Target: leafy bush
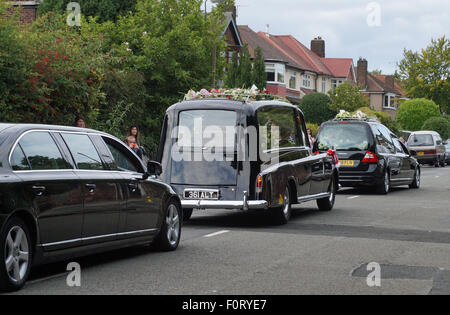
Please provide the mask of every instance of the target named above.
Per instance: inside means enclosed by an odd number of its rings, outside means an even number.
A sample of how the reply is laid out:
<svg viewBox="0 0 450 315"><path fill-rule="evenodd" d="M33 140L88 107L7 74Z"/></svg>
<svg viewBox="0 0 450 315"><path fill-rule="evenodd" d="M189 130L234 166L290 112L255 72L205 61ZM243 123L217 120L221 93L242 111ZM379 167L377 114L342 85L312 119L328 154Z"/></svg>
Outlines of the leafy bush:
<svg viewBox="0 0 450 315"><path fill-rule="evenodd" d="M409 100L405 102L399 107L397 115L397 120L403 129L414 131L420 130L424 124L426 120L432 117L438 117L442 114L440 114L439 106L437 105L431 100L423 99L415 99Z"/></svg>
<svg viewBox="0 0 450 315"><path fill-rule="evenodd" d="M422 130L429 130L438 132L441 136L444 141L445 141L450 138L450 122L446 119L443 117L432 117L426 121L422 127Z"/></svg>
<svg viewBox="0 0 450 315"><path fill-rule="evenodd" d="M357 110L361 111L367 115L367 116L376 118L378 121L387 127L393 132L397 134L399 133L399 128L397 123L391 117L388 113L376 111L368 107L363 107Z"/></svg>
<svg viewBox="0 0 450 315"><path fill-rule="evenodd" d="M308 95L304 96L299 107L303 112L305 116L306 121L310 123L319 124L331 119L336 115L336 112L330 109L331 99L326 94L318 93L313 93Z"/></svg>
<svg viewBox="0 0 450 315"><path fill-rule="evenodd" d="M359 108L369 106L369 100L359 92L360 88L358 86L354 86L347 81L337 87L334 91L330 90L329 95L331 99L331 104L330 108L336 112L343 110L351 112Z"/></svg>
<svg viewBox="0 0 450 315"><path fill-rule="evenodd" d="M84 1L79 1L81 9L81 13L86 16L97 17L99 22L110 21L115 21L119 16L135 10L136 0L82 0ZM68 3L73 2L73 0L45 0L39 5L38 14L43 15L51 11L65 15Z"/></svg>

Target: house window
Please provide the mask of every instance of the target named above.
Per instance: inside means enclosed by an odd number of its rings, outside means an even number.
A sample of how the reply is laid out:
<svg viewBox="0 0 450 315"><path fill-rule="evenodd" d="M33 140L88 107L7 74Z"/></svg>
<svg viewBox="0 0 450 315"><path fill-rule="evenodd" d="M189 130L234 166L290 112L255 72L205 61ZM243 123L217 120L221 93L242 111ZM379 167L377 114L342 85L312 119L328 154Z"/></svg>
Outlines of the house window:
<svg viewBox="0 0 450 315"><path fill-rule="evenodd" d="M308 88L312 87L311 86L311 76L307 74L304 74L303 77L303 87Z"/></svg>
<svg viewBox="0 0 450 315"><path fill-rule="evenodd" d="M394 94L386 94L384 97L384 102L383 107L389 109L396 109L398 104L397 96Z"/></svg>
<svg viewBox="0 0 450 315"><path fill-rule="evenodd" d="M280 83L284 84L285 82L285 65L283 64L266 64L267 82L270 83Z"/></svg>
<svg viewBox="0 0 450 315"><path fill-rule="evenodd" d="M332 90L334 91L337 87L343 83L343 80L333 80L331 81L332 83Z"/></svg>
<svg viewBox="0 0 450 315"><path fill-rule="evenodd" d="M324 77L322 77L322 93L326 93L326 78Z"/></svg>
<svg viewBox="0 0 450 315"><path fill-rule="evenodd" d="M296 73L294 73L296 72L292 73L289 81L289 88L292 89L296 89Z"/></svg>

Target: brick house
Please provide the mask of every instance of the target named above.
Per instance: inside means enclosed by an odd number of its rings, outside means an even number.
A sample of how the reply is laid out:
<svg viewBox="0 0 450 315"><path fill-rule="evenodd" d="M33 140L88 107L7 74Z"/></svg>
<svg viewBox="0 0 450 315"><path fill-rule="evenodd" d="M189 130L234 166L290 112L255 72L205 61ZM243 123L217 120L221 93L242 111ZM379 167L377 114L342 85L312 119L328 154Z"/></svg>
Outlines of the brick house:
<svg viewBox="0 0 450 315"><path fill-rule="evenodd" d="M34 21L36 20L37 16L38 1L21 0L17 0L15 1L10 1L9 3L14 7L19 7L21 8L20 17L20 22L23 24L30 24Z"/></svg>
<svg viewBox="0 0 450 315"><path fill-rule="evenodd" d="M326 93L346 81L356 83L356 76L352 58L326 58L325 53L325 41L319 37L312 40L310 49L301 43L291 35L273 35L261 32L256 33L247 26L239 26L243 41L248 44L251 53L259 46L262 50L265 58L268 83L266 88L272 93L277 94L287 98L295 104L299 103L302 97L308 94L316 92Z"/></svg>
<svg viewBox="0 0 450 315"><path fill-rule="evenodd" d="M394 75L375 75L368 72L368 64L367 60L361 58L358 60L357 71L357 83L361 88L361 93L369 98L371 108L378 111L387 112L394 120L396 117L400 99L407 99L407 98L399 83L395 79Z"/></svg>

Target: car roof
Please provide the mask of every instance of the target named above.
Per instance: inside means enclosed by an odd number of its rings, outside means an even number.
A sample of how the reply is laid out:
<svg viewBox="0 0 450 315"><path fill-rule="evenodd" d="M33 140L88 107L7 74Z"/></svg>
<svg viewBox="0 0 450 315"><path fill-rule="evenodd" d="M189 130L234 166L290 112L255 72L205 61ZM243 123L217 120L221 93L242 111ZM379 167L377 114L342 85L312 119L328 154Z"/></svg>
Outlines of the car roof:
<svg viewBox="0 0 450 315"><path fill-rule="evenodd" d="M438 135L440 134L434 131L415 131L417 132L412 132L411 136L412 135L419 134L427 134Z"/></svg>
<svg viewBox="0 0 450 315"><path fill-rule="evenodd" d="M36 124L0 124L0 133L6 131L9 133L22 133L31 130L40 130L61 131L74 132L91 133L96 134L109 135L107 133L87 128L83 128L67 126L58 125Z"/></svg>
<svg viewBox="0 0 450 315"><path fill-rule="evenodd" d="M250 110L254 112L260 108L266 106L275 106L290 107L295 109L299 109L299 108L286 102L284 102L277 100L251 101L242 101L232 100L225 98L208 98L204 99L183 101L173 105L168 108L167 112L179 110L199 109L203 108L205 109L220 108L234 110L245 109Z"/></svg>

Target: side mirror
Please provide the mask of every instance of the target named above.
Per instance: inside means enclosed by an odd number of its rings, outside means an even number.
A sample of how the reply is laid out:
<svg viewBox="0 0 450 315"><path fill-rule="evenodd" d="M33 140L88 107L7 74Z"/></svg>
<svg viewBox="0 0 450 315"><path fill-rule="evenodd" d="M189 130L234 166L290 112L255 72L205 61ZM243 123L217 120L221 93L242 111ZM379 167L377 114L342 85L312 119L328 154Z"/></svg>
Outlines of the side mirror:
<svg viewBox="0 0 450 315"><path fill-rule="evenodd" d="M162 166L160 163L153 161L149 161L147 165L147 171L144 175L144 180L151 176L158 176L162 174Z"/></svg>

